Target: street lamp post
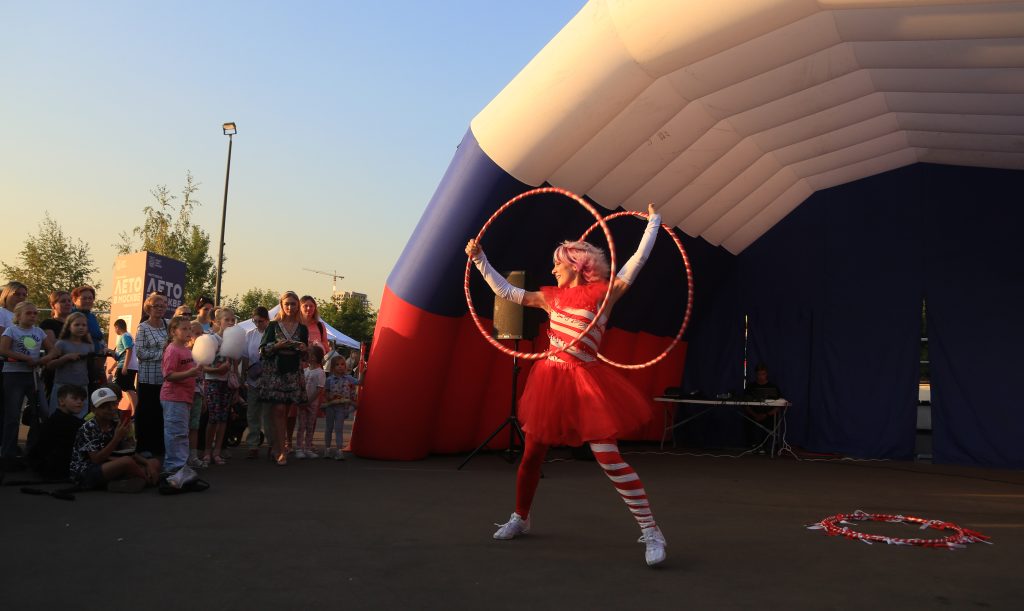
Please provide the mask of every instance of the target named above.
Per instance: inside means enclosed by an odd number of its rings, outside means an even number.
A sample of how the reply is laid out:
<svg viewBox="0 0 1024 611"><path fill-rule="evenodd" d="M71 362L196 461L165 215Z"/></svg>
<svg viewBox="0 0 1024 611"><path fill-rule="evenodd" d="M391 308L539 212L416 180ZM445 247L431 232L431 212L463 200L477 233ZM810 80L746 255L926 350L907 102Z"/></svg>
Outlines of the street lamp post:
<svg viewBox="0 0 1024 611"><path fill-rule="evenodd" d="M217 262L215 296L214 300L216 305L219 306L221 302L222 273L226 215L229 185L233 137L237 132L236 124L233 122L223 123L223 133L229 137L229 143L223 203L222 210L222 218Z"/></svg>

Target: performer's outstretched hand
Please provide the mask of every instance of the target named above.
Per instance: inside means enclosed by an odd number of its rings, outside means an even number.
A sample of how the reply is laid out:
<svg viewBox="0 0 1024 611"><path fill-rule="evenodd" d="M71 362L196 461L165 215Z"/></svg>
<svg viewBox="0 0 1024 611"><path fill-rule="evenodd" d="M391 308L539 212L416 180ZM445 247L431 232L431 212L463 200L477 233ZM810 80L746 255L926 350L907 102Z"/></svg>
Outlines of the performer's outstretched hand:
<svg viewBox="0 0 1024 611"><path fill-rule="evenodd" d="M655 206L653 202L649 202L648 205L648 210L647 208L648 215L654 215L656 212Z"/></svg>
<svg viewBox="0 0 1024 611"><path fill-rule="evenodd" d="M465 248L466 254L472 258L476 258L482 253L482 249L479 245L476 240L470 239L467 244Z"/></svg>

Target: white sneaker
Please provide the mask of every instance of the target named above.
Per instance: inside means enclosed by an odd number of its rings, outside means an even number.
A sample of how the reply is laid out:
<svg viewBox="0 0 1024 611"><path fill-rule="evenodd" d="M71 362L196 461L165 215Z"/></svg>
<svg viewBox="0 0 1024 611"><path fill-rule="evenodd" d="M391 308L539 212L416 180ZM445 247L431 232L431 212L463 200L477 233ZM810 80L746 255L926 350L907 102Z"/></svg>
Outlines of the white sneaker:
<svg viewBox="0 0 1024 611"><path fill-rule="evenodd" d="M296 449L294 453L294 457L297 459L303 459L307 458L307 457L306 453L302 450L300 449Z"/></svg>
<svg viewBox="0 0 1024 611"><path fill-rule="evenodd" d="M175 488L182 488L184 485L198 477L198 475L193 469L186 465L182 467L175 473L167 478L168 484Z"/></svg>
<svg viewBox="0 0 1024 611"><path fill-rule="evenodd" d="M315 451L315 450L309 449L305 450L306 458L311 459L319 458L320 456Z"/></svg>
<svg viewBox="0 0 1024 611"><path fill-rule="evenodd" d="M506 540L512 539L520 535L528 534L530 530L530 518L524 519L518 514L513 512L508 522L504 524L494 524L500 527L493 535L493 539Z"/></svg>
<svg viewBox="0 0 1024 611"><path fill-rule="evenodd" d="M650 566L654 566L664 561L667 556L666 551L667 543L659 527L655 526L642 529L642 535L637 541L646 544L645 555L646 563Z"/></svg>

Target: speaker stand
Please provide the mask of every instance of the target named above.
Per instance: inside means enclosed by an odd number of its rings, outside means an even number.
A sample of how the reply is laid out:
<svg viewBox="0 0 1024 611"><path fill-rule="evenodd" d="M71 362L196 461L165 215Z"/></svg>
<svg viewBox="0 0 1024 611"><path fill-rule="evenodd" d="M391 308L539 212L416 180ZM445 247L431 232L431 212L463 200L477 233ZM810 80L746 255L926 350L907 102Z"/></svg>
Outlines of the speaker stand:
<svg viewBox="0 0 1024 611"><path fill-rule="evenodd" d="M502 452L506 461L510 463L515 462L517 453L525 447L525 437L517 416L517 383L519 370L518 357L514 355L512 371L512 393L510 413L503 423L492 432L477 448L473 450L459 466L456 470L461 470L469 461L486 447L488 443L502 431L505 427L509 427L509 444L507 449ZM519 338L514 340L514 351L519 352ZM517 437L518 439L518 451L517 448Z"/></svg>

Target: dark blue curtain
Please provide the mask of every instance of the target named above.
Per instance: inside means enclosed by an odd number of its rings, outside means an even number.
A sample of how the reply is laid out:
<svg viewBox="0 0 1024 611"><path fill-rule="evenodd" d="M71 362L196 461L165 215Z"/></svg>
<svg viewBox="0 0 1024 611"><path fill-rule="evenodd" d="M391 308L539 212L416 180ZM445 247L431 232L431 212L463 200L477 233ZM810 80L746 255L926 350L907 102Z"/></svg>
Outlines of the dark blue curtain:
<svg viewBox="0 0 1024 611"><path fill-rule="evenodd" d="M926 290L932 395L933 452L936 462L975 464L1017 468L1024 467L1024 402L1019 377L1024 369L1024 327L1020 321L1024 306L1024 240L1020 236L1024 223L1024 209L1021 194L1024 189L1024 173L974 168L927 166L922 168L927 206Z"/></svg>
<svg viewBox="0 0 1024 611"><path fill-rule="evenodd" d="M1024 241L1015 235L1024 224L1024 208L1018 204L1024 181L1022 172L917 164L816 193L732 262L723 261L720 252L694 249L722 278L698 287L697 305L708 302L691 336L686 378L688 388L728 388L743 355L736 328L749 315L749 365L765 362L775 381L794 404L787 418L789 440L808 449L869 458L911 458L914 452L922 298L928 302L934 436L933 449L936 461L1016 467L1024 465L1024 412L1011 384L1024 365L1018 346L1024 343L1024 329L1016 319L1024 300Z"/></svg>

